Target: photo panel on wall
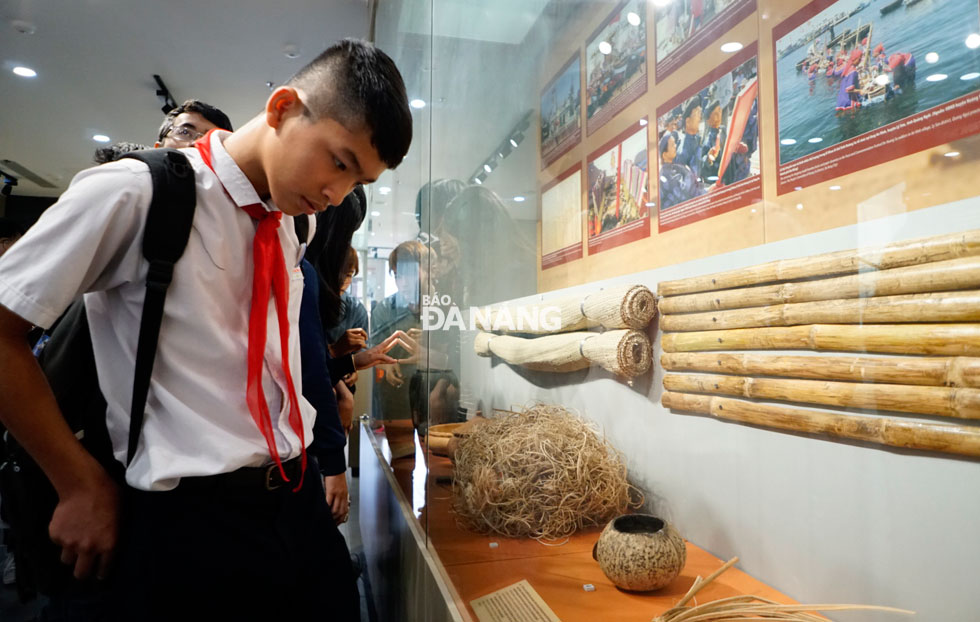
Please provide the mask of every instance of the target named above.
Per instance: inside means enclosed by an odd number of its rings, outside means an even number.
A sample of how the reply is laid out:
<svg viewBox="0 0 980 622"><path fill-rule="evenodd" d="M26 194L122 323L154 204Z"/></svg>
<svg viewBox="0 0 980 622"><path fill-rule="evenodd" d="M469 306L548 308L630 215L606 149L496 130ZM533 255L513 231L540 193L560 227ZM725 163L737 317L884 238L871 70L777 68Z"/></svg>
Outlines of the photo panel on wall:
<svg viewBox="0 0 980 622"><path fill-rule="evenodd" d="M719 37L756 10L756 0L654 0L654 31L656 55L655 78L658 83L672 73Z"/></svg>
<svg viewBox="0 0 980 622"><path fill-rule="evenodd" d="M760 169L757 44L752 44L730 58L716 69L658 108L656 142L658 170L657 178L659 231L662 232L761 201L762 189Z"/></svg>
<svg viewBox="0 0 980 622"><path fill-rule="evenodd" d="M540 153L542 170L550 165L580 142L582 133L581 96L581 68L580 55L578 51L574 55L542 91L540 107Z"/></svg>
<svg viewBox="0 0 980 622"><path fill-rule="evenodd" d="M542 270L554 267L582 257L582 188L581 163L580 162L541 188L541 266Z"/></svg>
<svg viewBox="0 0 980 622"><path fill-rule="evenodd" d="M980 6L977 0L912 1L908 0L815 0L773 28L777 135L777 194L782 194L871 167L893 159L974 134L980 122Z"/></svg>
<svg viewBox="0 0 980 622"><path fill-rule="evenodd" d="M620 4L596 30L588 40L585 49L586 77L586 134L590 135L647 91L647 62L646 3L642 0L629 0Z"/></svg>
<svg viewBox="0 0 980 622"><path fill-rule="evenodd" d="M644 118L591 154L588 159L587 182L588 209L587 214L588 248L590 254L625 244L649 236L649 220L648 121Z"/></svg>

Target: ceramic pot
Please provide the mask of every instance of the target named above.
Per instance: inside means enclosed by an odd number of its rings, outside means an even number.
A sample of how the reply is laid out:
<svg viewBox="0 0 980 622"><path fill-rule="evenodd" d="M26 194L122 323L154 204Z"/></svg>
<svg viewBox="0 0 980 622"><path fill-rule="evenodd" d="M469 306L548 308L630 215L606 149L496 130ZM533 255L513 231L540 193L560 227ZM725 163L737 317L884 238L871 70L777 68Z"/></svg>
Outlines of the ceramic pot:
<svg viewBox="0 0 980 622"><path fill-rule="evenodd" d="M686 561L686 548L683 539L674 527L662 519L646 514L621 515L607 524L593 550L593 556L606 576L617 586L625 590L636 591L647 591L662 588L671 582L680 572Z"/></svg>

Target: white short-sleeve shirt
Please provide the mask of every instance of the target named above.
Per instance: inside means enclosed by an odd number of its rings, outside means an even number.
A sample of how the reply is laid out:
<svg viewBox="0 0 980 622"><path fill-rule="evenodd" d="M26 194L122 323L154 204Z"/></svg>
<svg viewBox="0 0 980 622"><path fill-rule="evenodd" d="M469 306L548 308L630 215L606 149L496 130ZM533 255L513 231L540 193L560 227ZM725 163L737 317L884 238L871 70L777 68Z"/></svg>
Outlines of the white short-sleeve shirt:
<svg viewBox="0 0 980 622"><path fill-rule="evenodd" d="M239 206L261 202L252 185L221 144L229 133L215 132L211 137L214 172L203 161L196 149L183 149L195 171L197 204L187 248L177 264L167 298L139 448L127 472L127 483L142 490L174 489L181 477L211 475L271 462L267 444L246 405L248 330L253 273L252 246L256 224ZM142 256L141 243L152 192L149 170L143 162L127 159L79 172L66 192L0 260L0 303L31 323L48 328L77 296L84 294L100 386L107 402L107 422L116 458L125 463L135 358L148 263ZM301 454L301 441L289 425L278 320L270 297L263 387L268 401L279 455L283 461ZM302 396L298 320L304 281L298 263L303 249L296 237L292 217L283 216L278 232L289 275L289 364L303 415L304 443L310 444L315 410Z"/></svg>

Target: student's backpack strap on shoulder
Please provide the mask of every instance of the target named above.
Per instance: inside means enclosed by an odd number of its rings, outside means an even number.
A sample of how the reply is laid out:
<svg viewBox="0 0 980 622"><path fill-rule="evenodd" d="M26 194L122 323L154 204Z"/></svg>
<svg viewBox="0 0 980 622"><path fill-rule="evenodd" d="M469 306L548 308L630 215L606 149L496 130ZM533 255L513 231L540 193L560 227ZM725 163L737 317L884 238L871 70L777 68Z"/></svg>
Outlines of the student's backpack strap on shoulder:
<svg viewBox="0 0 980 622"><path fill-rule="evenodd" d="M143 254L149 263L135 367L127 461L127 467L135 455L142 427L146 401L156 352L167 289L172 279L174 266L185 250L190 235L196 203L196 192L194 171L184 154L174 149L153 149L128 153L124 157L141 160L148 165L152 177L153 193L146 224L143 242Z"/></svg>

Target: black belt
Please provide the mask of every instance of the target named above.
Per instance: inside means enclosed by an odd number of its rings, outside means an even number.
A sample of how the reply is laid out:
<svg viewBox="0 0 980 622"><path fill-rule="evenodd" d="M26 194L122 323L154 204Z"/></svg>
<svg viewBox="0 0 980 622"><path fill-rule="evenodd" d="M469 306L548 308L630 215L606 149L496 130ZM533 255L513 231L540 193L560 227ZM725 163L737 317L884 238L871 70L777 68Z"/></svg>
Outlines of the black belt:
<svg viewBox="0 0 980 622"><path fill-rule="evenodd" d="M300 480L301 470L301 457L295 457L282 463L283 470L290 481L285 481L276 463L260 467L243 467L231 472L208 476L186 477L181 478L178 488L181 491L196 491L200 490L213 491L221 490L250 491L273 491L284 488L290 490L296 487Z"/></svg>

